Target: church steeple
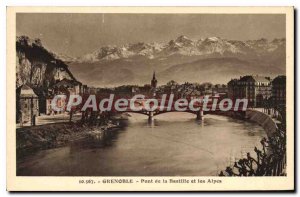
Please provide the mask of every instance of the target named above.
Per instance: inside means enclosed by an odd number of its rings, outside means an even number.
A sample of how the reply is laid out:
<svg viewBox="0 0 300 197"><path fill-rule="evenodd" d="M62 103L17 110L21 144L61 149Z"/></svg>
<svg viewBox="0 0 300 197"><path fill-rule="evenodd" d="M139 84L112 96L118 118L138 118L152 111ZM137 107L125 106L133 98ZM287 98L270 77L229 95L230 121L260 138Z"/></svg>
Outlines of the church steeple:
<svg viewBox="0 0 300 197"><path fill-rule="evenodd" d="M151 86L152 88L156 88L157 86L157 80L155 74L155 70L153 73L153 77L151 81Z"/></svg>
<svg viewBox="0 0 300 197"><path fill-rule="evenodd" d="M156 80L155 75L155 70L153 73L153 79L151 80Z"/></svg>

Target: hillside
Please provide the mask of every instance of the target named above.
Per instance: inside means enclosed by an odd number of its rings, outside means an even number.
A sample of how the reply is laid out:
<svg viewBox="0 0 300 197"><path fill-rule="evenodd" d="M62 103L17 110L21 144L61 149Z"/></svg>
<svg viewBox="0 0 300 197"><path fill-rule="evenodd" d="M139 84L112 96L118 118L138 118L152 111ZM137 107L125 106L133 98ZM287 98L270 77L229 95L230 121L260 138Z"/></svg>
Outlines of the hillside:
<svg viewBox="0 0 300 197"><path fill-rule="evenodd" d="M61 60L57 58L54 54L43 47L40 39L32 40L25 36L17 37L16 46L16 55L17 53L16 61L16 77L17 75L16 84L16 88L26 84L32 87L37 94L42 94L46 93L47 89L54 84L56 80L60 80L64 78L76 80L73 75L69 70L68 66Z"/></svg>
<svg viewBox="0 0 300 197"><path fill-rule="evenodd" d="M232 78L237 78L240 76L252 74L253 75L267 75L272 77L277 75L279 73L284 73L284 67L273 67L270 65L258 62L254 60L250 61L241 60L241 59L233 57L225 57L223 58L211 58L203 59L188 63L183 64L175 65L167 69L162 72L158 73L158 77L164 83L170 79L175 78L177 82L182 83L186 81L193 82L205 82L222 83L226 83Z"/></svg>

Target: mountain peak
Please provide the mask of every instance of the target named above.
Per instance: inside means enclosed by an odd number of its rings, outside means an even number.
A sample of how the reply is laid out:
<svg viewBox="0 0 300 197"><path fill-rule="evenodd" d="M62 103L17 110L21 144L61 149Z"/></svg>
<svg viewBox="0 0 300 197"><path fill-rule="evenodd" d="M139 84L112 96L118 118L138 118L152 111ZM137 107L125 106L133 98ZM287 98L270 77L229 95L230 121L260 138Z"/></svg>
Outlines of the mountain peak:
<svg viewBox="0 0 300 197"><path fill-rule="evenodd" d="M187 36L181 35L178 37L177 38L175 41L178 42L184 42L188 40L190 40Z"/></svg>
<svg viewBox="0 0 300 197"><path fill-rule="evenodd" d="M219 37L209 37L205 39L205 41L216 42L221 40L221 38Z"/></svg>

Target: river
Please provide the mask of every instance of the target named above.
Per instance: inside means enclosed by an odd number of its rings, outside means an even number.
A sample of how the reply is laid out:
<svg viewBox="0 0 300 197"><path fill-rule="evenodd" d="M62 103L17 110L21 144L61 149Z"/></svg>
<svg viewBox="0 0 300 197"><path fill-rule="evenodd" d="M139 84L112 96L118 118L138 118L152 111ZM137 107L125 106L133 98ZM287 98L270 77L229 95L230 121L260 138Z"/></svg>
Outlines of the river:
<svg viewBox="0 0 300 197"><path fill-rule="evenodd" d="M105 145L97 147L93 146L82 146L72 145L65 147L39 151L18 161L17 169L17 175L26 176L214 176L231 164L237 159L245 156L247 152L254 154L253 148L256 146L260 147L260 141L262 137L266 137L264 130L260 126L255 123L238 120L223 116L209 115L205 115L204 122L199 122L195 120L195 115L186 113L167 113L155 117L156 119L149 125L146 116L135 114L131 114L128 121L127 126L120 130L116 131L106 139Z"/></svg>

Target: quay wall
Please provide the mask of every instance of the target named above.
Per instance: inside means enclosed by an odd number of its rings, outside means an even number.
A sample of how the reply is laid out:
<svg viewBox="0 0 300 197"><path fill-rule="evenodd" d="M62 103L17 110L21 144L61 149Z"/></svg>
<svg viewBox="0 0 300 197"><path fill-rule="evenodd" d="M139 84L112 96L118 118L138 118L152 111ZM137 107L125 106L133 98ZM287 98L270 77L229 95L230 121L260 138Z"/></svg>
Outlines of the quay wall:
<svg viewBox="0 0 300 197"><path fill-rule="evenodd" d="M256 122L258 124L263 127L263 128L266 132L269 138L270 137L275 133L277 129L277 125L275 121L268 115L262 112L252 109L247 109L247 110L245 114L245 119L248 120Z"/></svg>

